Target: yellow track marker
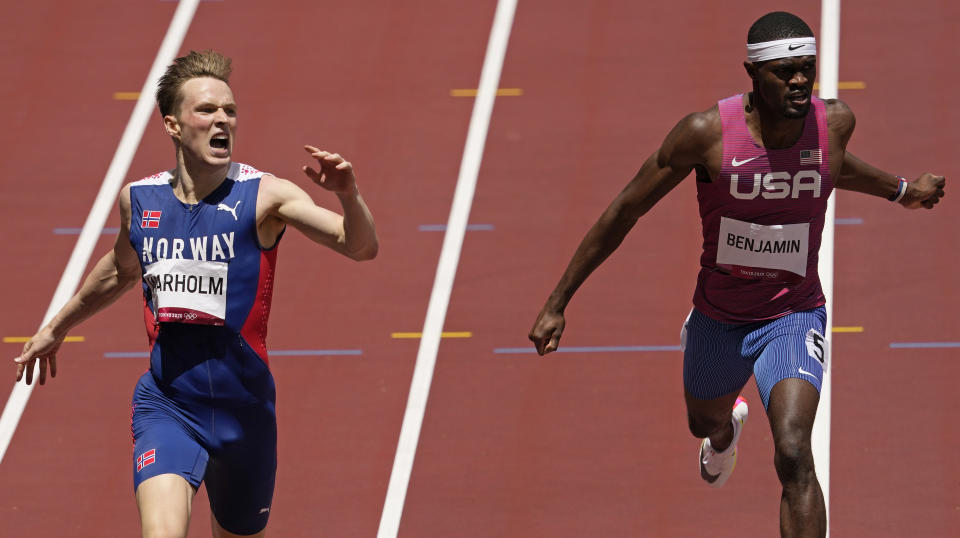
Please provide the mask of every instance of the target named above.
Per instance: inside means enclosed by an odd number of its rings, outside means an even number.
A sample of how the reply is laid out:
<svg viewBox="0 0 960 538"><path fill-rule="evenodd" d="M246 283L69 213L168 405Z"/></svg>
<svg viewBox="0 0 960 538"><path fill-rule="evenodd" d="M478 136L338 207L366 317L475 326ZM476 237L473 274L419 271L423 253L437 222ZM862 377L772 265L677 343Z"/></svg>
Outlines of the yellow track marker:
<svg viewBox="0 0 960 538"><path fill-rule="evenodd" d="M838 82L838 90L862 90L866 89L866 84L862 81L848 81L846 82ZM814 86L814 90L819 89L819 83L815 82Z"/></svg>
<svg viewBox="0 0 960 538"><path fill-rule="evenodd" d="M391 337L397 339L417 339L422 337L422 332L395 332L391 333ZM472 332L441 332L441 338L468 338L472 337Z"/></svg>
<svg viewBox="0 0 960 538"><path fill-rule="evenodd" d="M451 89L449 94L453 97L474 97L478 94L478 89ZM523 96L523 89L519 88L501 88L496 91L496 96Z"/></svg>
<svg viewBox="0 0 960 538"><path fill-rule="evenodd" d="M3 343L24 343L29 341L30 337L3 337ZM85 342L85 337L81 336L67 336L64 340L64 342Z"/></svg>
<svg viewBox="0 0 960 538"><path fill-rule="evenodd" d="M138 100L141 92L113 92L113 100Z"/></svg>
<svg viewBox="0 0 960 538"><path fill-rule="evenodd" d="M835 326L831 328L833 333L860 333L864 332L864 327L860 326Z"/></svg>

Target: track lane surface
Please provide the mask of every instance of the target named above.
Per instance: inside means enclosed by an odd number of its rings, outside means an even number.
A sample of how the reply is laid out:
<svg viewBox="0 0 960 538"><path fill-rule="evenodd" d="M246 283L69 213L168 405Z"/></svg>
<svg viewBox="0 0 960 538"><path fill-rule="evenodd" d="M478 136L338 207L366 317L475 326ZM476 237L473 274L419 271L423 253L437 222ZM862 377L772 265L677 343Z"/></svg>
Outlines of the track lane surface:
<svg viewBox="0 0 960 538"><path fill-rule="evenodd" d="M280 536L371 536L379 518L416 352L416 341L392 340L390 332L420 329L442 236L418 231L418 224L443 222L449 208L472 102L449 97L450 88L475 86L494 4L480 3L467 7L424 2L327 7L295 2L267 6L254 2L203 2L182 49L216 48L233 57L236 74L230 79L242 111L235 158L300 183L322 204L336 207L335 199L300 177L299 165L309 163L300 145L310 142L342 153L356 164L361 188L376 217L383 247L377 261L359 265L311 245L294 230L282 240L269 349L362 349L362 356L271 358L271 366L277 381L280 462L270 532ZM138 526L130 485L129 397L137 377L147 366L146 359L103 359L105 351L146 351L139 298L131 292L116 305L73 331L88 338L63 365L61 376L33 397L1 471L7 477L0 492L6 527L22 536L131 534ZM138 58L144 75L174 6L161 2L162 14L144 17L140 27L113 17L112 4L99 14L106 26L127 25L131 32L101 45L108 51L156 31L156 42L144 44ZM157 121L149 126L130 171L131 180L170 166L172 153ZM115 128L104 134L103 163L86 174L100 178L131 107L109 101L110 92L140 87L143 74L135 73L90 92L107 92L106 106L121 108ZM209 535L208 510L202 489L196 501L190 536ZM42 313L39 305L35 317L23 312L6 326L29 334ZM62 226L81 221L88 206L77 203L77 211ZM43 289L40 283L29 289L21 284L24 303ZM64 261L72 245L70 238L58 236ZM436 24L430 31L415 31L428 14ZM72 141L79 160L91 153ZM53 282L62 264L49 268ZM37 521L46 510L59 516ZM27 473L33 466L44 470L36 475Z"/></svg>
<svg viewBox="0 0 960 538"><path fill-rule="evenodd" d="M546 358L492 354L493 348L530 346L523 336L585 231L682 113L707 108L715 99L750 88L741 67L745 27L769 7L755 2L735 16L721 6L693 1L643 8L619 1L583 5L521 2L501 86L524 88L524 97L498 100L471 221L495 223L495 231L468 235L448 318L450 330L473 330L473 340L443 343L400 536L691 536L708 529L717 536L776 535L780 489L772 464L773 442L752 381L745 390L754 410L742 442L737 475L720 495L699 483L694 462L697 443L686 431L679 352L559 354ZM957 430L944 420L947 381L937 377L955 369L955 352L934 351L926 363L911 366L928 384L903 388L898 375L875 379L857 367L889 344L888 333L871 326L894 325L904 307L936 318L910 333L956 341L957 329L944 307L956 295L942 271L954 257L947 248L930 254L931 245L950 244L947 223L956 215L945 206L928 215L911 215L878 199L841 193L838 216L861 216L884 227L892 218L924 219L909 262L929 276L926 283L900 292L878 277L878 236L867 240L854 259L838 254L836 325L869 325L867 333L837 335L833 442L834 532L892 536L915 532L914 510L936 515L921 525L940 536L958 516L948 500L957 483L958 467L944 454ZM641 221L617 253L586 282L568 310L564 346L672 345L688 309L696 272L699 237L693 182L689 179ZM876 43L863 20L883 19L890 33L920 31L937 20L952 20L951 7L908 17L870 7L845 5L842 42ZM854 151L886 168L896 136L862 130L855 136ZM895 386L908 393L911 407L932 390L939 396L923 401L924 420L887 398L883 416L865 412ZM894 419L911 437L878 441L870 473L861 460L865 441ZM841 92L841 98L873 103L874 111L857 109L861 117L892 122L896 111L869 92ZM853 46L841 58L841 80L866 80L881 67L859 69L863 51ZM952 133L944 133L943 143L924 140L913 155L945 164ZM945 108L929 106L910 116L932 133L944 132L937 122ZM919 51L911 50L898 62L874 55L888 73L893 65L915 70ZM837 251L849 252L849 236L866 232L865 227L841 228ZM866 290L897 295L900 303L874 304ZM931 106L942 101L942 89L930 84L922 92ZM819 31L817 6L796 12ZM922 506L913 499L919 488L909 477L927 477ZM892 458L908 458L911 464L885 474ZM926 300L927 283L942 291L935 301ZM869 517L876 506L888 506L883 518ZM852 436L849 423L852 416L863 416ZM847 301L852 297L865 304L854 311ZM860 212L866 206L877 208L877 215ZM888 479L901 486L890 495ZM932 446L916 458L916 446ZM938 69L929 78L951 76Z"/></svg>
<svg viewBox="0 0 960 538"><path fill-rule="evenodd" d="M934 211L906 211L885 201L845 192L838 199L838 216L862 217L863 225L838 227L836 250L836 325L863 325L864 333L834 336L834 373L832 523L834 535L865 535L881 537L953 535L960 526L957 492L960 487L960 466L951 448L960 444L960 427L951 411L960 365L960 349L890 349L890 342L960 341L960 323L954 311L960 292L950 269L958 264L958 241L954 231L960 215L956 182L960 174L955 155L960 139L953 126L960 122L960 113L952 102L960 52L954 45L960 5L933 1L922 8L886 1L878 4L856 0L844 2L840 69L849 79L866 81L866 91L840 93L858 116L857 130L849 146L852 152L886 170L912 178L929 171L947 176L947 195ZM878 36L883 36L883 54L878 53Z"/></svg>
<svg viewBox="0 0 960 538"><path fill-rule="evenodd" d="M476 331L473 341L443 344L401 536L581 536L692 535L709 521L721 528L750 528L761 534L775 534L779 492L772 466L742 466L726 495L718 496L698 483L694 463L697 444L685 430L679 352L556 354L542 360L530 355L494 355L493 348L529 346L525 338L538 310L589 226L684 113L709 108L716 99L745 89L742 58L744 28L725 36L716 30L716 20L727 16L721 7L705 3L650 7L621 2L571 3L522 2L519 8L501 85L524 88L523 98L498 100L471 221L496 223L495 233L468 235L448 320L450 328ZM621 248L586 283L568 309L564 346L677 345L680 326L690 307L700 242L693 181L686 181L643 218ZM768 461L772 449L761 412L743 439L745 457ZM467 433L454 435L462 421L474 425ZM733 511L741 502L754 508L747 513ZM682 31L686 39L667 39L667 35ZM481 397L493 387L495 398Z"/></svg>
<svg viewBox="0 0 960 538"><path fill-rule="evenodd" d="M720 532L774 535L779 492L766 420L755 404L737 475L720 495L701 486L691 463L696 446L684 425L679 353L516 355L494 355L494 347L526 347L525 333L584 232L680 115L746 88L740 65L744 26L768 8L754 1L733 21L722 7L691 1L641 8L622 2L571 5L521 1L500 86L525 88L524 97L498 99L471 221L495 224L492 231L468 232L446 330L473 330L473 339L443 341L400 536L691 535L712 524ZM234 87L243 112L236 159L298 181L302 142L326 144L355 161L365 197L377 218L384 249L374 263L356 265L313 248L294 231L282 240L270 349L363 348L362 357L275 357L281 453L271 535L371 536L377 526L418 341L390 339L389 332L420 329L442 235L417 231L417 225L445 222L472 101L448 97L447 90L475 86L495 2L455 6L433 2L319 8L298 3L203 2L183 48L218 48L235 57ZM960 482L960 471L947 452L959 441L957 426L945 409L957 371L956 350L889 350L888 341L960 340L950 309L960 297L942 269L953 266L952 197L930 214L901 211L882 201L841 192L837 216L864 218L864 225L838 228L835 325L864 325L865 333L834 336L833 532L886 536L950 534L959 516L949 500ZM36 328L75 239L50 233L55 226L80 226L133 104L109 100L110 92L139 89L173 9L173 4L98 2L83 8L50 3L3 6L9 49L39 52L0 58L19 83L0 82L6 116L15 128L6 130L2 205L10 249L1 285L11 307L0 312L0 327L26 335ZM73 332L89 341L64 346L60 377L34 394L0 471L0 517L11 536L125 535L137 528L129 475L129 395L145 359L102 359L106 351L145 351L139 298L134 293ZM866 80L867 92L840 92L861 120L850 149L870 161L907 176L928 169L955 176L949 156L958 143L947 86L917 81L951 80L950 62L920 62L935 50L953 53L944 21L958 20L957 8L940 1L926 11L845 1L840 80ZM692 293L699 245L693 184L688 180L645 217L618 252L586 284L570 307L564 345L674 345ZM131 170L131 180L170 165L171 149L156 121L149 126ZM203 493L197 500L191 536L208 535ZM872 51L879 34L899 37L881 58ZM892 423L901 433L864 445ZM800 14L818 31L816 5ZM914 97L910 115L898 115L905 94ZM103 57L103 65L71 60ZM21 345L3 344L12 357ZM891 82L872 82L881 71ZM908 364L911 384L899 373Z"/></svg>
<svg viewBox="0 0 960 538"><path fill-rule="evenodd" d="M5 257L1 290L7 306L0 313L4 336L28 336L37 329L77 237L53 235L54 227L82 226L134 105L112 99L112 91L141 87L176 6L151 2L144 5L100 1L80 4L53 2L3 4L1 18L8 22L2 38L4 51L17 51L0 58L6 75L0 85L0 99L7 125L0 137L8 158L3 159L2 207L6 248L15 255ZM91 360L89 343L67 343L60 349L60 376L32 397L0 469L0 510L5 536L99 536L115 507L128 507L123 512L136 518L130 495L129 383L143 368ZM15 369L11 359L0 392L5 403L12 387ZM9 360L18 354L23 344L2 344ZM125 340L110 327L99 332L101 339ZM101 253L112 243L108 237L97 245ZM136 345L144 347L142 332L136 335ZM121 487L104 486L116 477ZM90 327L83 327L73 334L87 335Z"/></svg>

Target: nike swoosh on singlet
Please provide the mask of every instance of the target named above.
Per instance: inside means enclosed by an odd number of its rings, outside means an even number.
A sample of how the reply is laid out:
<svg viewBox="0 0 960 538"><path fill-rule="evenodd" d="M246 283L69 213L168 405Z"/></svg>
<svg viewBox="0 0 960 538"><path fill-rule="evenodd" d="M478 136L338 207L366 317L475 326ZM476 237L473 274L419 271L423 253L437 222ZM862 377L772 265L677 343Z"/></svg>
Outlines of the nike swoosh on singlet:
<svg viewBox="0 0 960 538"><path fill-rule="evenodd" d="M807 375L813 377L818 377L816 375L803 369L802 367L799 367L798 370L800 374Z"/></svg>
<svg viewBox="0 0 960 538"><path fill-rule="evenodd" d="M755 159L759 158L759 156L755 156L755 157L748 159L740 161L739 161L734 157L732 158L731 165L734 167L738 167L742 165L750 162Z"/></svg>

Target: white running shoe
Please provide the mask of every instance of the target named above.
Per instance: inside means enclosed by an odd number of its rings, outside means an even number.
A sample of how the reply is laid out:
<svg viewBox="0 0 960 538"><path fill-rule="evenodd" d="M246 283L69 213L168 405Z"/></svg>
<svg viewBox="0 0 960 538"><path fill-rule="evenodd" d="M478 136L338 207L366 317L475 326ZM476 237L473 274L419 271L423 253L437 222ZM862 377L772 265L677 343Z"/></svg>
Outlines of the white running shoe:
<svg viewBox="0 0 960 538"><path fill-rule="evenodd" d="M701 444L699 456L699 465L701 477L712 487L717 488L721 487L731 475L735 467L737 458L737 444L748 415L748 408L746 400L742 396L737 398L732 411L732 421L734 430L732 442L723 452L717 452L712 448L709 438L705 438Z"/></svg>

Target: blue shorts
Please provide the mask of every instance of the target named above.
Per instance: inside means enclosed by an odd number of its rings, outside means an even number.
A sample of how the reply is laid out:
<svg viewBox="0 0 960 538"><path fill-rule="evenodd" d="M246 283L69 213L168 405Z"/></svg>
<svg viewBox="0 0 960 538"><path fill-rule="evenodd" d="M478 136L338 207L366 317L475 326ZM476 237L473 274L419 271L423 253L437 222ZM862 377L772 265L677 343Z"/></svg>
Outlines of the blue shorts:
<svg viewBox="0 0 960 538"><path fill-rule="evenodd" d="M805 379L820 390L823 377L823 368L829 358L825 339L826 311L822 306L814 309L795 313L771 320L744 324L732 324L715 321L694 308L684 323L681 338L684 355L684 384L687 391L697 399L712 399L741 390L752 374L755 378L765 409L769 404L770 392L775 384L786 378Z"/></svg>
<svg viewBox="0 0 960 538"><path fill-rule="evenodd" d="M230 533L245 535L258 533L266 527L272 501L277 465L276 443L277 437L275 410L273 401L235 407L215 406L208 403L191 403L187 405L174 401L159 389L150 371L140 378L133 396L131 425L134 442L133 464L134 490L146 479L163 474L172 473L183 477L195 488L205 482L212 512L219 524Z"/></svg>

